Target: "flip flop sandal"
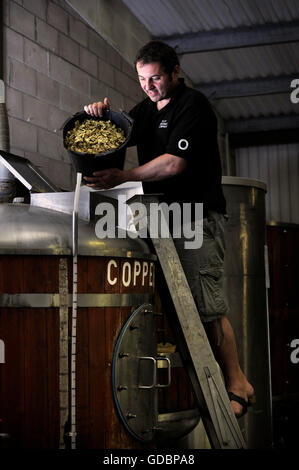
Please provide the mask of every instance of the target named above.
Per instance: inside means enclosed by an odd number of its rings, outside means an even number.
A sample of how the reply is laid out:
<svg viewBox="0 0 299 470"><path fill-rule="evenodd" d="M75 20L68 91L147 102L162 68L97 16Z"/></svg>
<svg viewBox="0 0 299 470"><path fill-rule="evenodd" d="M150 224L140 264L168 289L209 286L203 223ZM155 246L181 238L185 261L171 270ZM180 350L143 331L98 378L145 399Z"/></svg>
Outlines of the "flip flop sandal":
<svg viewBox="0 0 299 470"><path fill-rule="evenodd" d="M248 402L245 401L245 399L237 395L232 392L228 392L228 394L230 401L235 401L240 404L243 408L243 410L241 414L235 417L238 419L244 416L247 412L248 407L252 406L253 403L255 403L255 397L254 395L248 399Z"/></svg>

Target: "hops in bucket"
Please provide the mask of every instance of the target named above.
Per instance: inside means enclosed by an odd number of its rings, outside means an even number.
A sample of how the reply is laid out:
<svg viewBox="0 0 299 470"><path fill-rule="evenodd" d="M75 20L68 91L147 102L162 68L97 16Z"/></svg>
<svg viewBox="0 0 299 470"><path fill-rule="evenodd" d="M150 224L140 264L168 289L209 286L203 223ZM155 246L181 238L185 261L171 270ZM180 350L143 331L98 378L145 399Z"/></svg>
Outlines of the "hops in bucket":
<svg viewBox="0 0 299 470"><path fill-rule="evenodd" d="M117 127L109 120L105 121L101 120L96 120L88 119L80 123L81 122L77 120L73 129L68 131L65 138L65 142L66 146L69 150L81 153L85 153L96 154L116 149L123 143L125 142L126 138L124 132L121 128Z"/></svg>

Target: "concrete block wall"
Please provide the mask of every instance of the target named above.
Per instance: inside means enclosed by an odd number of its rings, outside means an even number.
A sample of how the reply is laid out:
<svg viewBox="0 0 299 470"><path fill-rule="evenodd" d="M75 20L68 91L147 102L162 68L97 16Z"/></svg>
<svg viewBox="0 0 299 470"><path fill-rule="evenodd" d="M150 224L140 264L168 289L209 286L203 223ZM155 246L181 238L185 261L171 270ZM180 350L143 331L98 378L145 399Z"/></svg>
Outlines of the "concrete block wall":
<svg viewBox="0 0 299 470"><path fill-rule="evenodd" d="M128 110L143 98L133 66L129 64L63 0L3 0L4 12L4 79L6 87L6 101L10 130L10 152L27 158L40 168L55 184L64 189L74 189L75 177L67 152L63 147L61 126L66 119L83 108L84 104L100 100L106 96L110 98L112 108L117 111L121 109ZM128 149L126 167L131 167L137 164L136 153L134 149Z"/></svg>

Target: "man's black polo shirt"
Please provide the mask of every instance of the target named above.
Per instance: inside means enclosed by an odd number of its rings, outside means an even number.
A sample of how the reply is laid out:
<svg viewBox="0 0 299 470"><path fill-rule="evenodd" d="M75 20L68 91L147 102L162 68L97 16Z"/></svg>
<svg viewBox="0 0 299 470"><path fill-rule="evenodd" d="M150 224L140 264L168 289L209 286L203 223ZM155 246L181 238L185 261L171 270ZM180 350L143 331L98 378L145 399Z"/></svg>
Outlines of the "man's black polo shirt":
<svg viewBox="0 0 299 470"><path fill-rule="evenodd" d="M226 205L221 186L221 164L217 139L217 120L209 102L203 94L196 90L190 88L185 85L182 78L180 82L172 95L170 102L158 112L156 104L147 98L137 105L129 112L134 121L133 131L130 145L137 145L139 164L142 165L163 154L168 153L186 159L188 163L185 171L178 175L156 182L143 182L144 193L164 193L163 201L169 202L204 202L204 214L210 209L224 214Z"/></svg>

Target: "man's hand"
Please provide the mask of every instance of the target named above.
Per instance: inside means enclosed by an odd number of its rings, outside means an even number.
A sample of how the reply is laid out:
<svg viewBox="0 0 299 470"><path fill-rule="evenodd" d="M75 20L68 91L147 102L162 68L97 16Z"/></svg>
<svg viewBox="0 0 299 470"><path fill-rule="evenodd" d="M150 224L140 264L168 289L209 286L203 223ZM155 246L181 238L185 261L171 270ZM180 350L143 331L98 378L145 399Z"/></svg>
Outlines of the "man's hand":
<svg viewBox="0 0 299 470"><path fill-rule="evenodd" d="M89 183L86 185L94 189L109 189L119 185L127 181L125 175L125 171L116 168L106 169L107 170L98 171L93 173L93 177L83 177Z"/></svg>
<svg viewBox="0 0 299 470"><path fill-rule="evenodd" d="M103 116L103 111L105 110L109 111L110 109L110 104L108 99L107 96L104 100L104 102L95 102L95 103L84 106L84 111L88 114L92 116L101 117Z"/></svg>

